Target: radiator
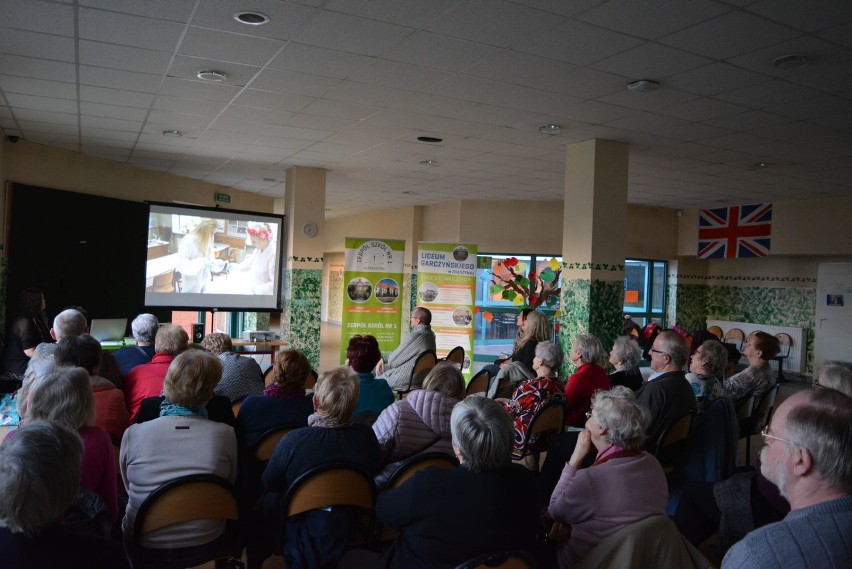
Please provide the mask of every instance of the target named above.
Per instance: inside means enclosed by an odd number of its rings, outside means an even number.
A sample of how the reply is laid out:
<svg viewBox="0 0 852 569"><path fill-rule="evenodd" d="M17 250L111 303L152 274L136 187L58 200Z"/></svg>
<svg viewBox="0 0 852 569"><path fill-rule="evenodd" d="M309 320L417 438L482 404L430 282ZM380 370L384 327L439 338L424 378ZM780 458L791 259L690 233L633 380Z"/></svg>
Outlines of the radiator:
<svg viewBox="0 0 852 569"><path fill-rule="evenodd" d="M707 320L707 326L718 326L723 330L723 334L733 328L740 328L746 337L753 331L762 331L772 335L780 333L786 333L792 338L792 342L789 357L783 361L783 370L801 374L805 372L806 352L805 332L803 328L797 327L776 326L764 324L716 320ZM778 365L774 362L770 362L774 370ZM743 357L740 363L747 363L747 359Z"/></svg>

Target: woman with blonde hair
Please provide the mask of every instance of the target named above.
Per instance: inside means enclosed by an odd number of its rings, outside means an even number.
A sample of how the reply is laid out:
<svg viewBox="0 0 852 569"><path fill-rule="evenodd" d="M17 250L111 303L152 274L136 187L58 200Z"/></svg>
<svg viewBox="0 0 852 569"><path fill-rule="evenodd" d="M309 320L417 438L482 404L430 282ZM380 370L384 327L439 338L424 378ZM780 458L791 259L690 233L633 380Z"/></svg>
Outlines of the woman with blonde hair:
<svg viewBox="0 0 852 569"><path fill-rule="evenodd" d="M218 221L214 219L202 219L197 225L182 238L178 246L178 256L175 271L180 272L181 287L180 292L187 293L203 293L208 283L211 279L211 267L215 258L213 246L214 242L214 234L218 227Z"/></svg>
<svg viewBox="0 0 852 569"><path fill-rule="evenodd" d="M390 476L403 460L424 452L442 452L453 455L450 425L450 418L453 408L465 395L464 380L456 365L450 362L439 362L428 374L424 380L422 388L409 393L406 399L394 403L383 410L372 427L381 447L383 467L375 482L380 488L385 486Z"/></svg>

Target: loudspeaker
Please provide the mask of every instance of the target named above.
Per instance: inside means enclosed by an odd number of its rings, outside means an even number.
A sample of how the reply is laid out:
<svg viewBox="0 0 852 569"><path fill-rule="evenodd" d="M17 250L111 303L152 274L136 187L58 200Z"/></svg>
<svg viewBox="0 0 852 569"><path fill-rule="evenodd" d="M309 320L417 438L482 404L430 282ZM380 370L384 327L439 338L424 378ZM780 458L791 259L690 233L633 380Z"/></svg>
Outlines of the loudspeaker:
<svg viewBox="0 0 852 569"><path fill-rule="evenodd" d="M205 335L205 326L204 322L199 324L192 324L192 343L200 343L204 339Z"/></svg>

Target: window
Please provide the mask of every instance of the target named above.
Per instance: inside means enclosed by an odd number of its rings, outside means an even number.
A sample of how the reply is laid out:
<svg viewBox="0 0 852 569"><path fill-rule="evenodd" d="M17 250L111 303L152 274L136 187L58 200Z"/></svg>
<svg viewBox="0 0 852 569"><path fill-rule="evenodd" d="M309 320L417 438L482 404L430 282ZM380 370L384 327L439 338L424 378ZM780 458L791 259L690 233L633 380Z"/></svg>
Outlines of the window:
<svg viewBox="0 0 852 569"><path fill-rule="evenodd" d="M652 321L662 325L665 319L667 262L658 260L644 260L628 259L625 264L624 297L624 314L629 314L634 321L643 327Z"/></svg>

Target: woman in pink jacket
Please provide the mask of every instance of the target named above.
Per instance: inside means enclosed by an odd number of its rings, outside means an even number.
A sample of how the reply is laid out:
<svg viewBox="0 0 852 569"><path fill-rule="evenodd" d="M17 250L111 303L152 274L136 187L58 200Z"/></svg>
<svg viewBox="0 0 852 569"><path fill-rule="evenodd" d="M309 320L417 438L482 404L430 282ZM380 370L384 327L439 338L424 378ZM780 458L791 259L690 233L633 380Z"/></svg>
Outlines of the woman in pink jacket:
<svg viewBox="0 0 852 569"><path fill-rule="evenodd" d="M385 486L390 476L403 460L424 452L443 452L453 456L450 426L450 418L453 407L465 396L463 377L457 367L451 362L441 362L431 371L424 380L422 388L409 393L406 399L396 402L384 409L373 425L373 429L382 450L382 470L376 478L376 484L381 488Z"/></svg>

